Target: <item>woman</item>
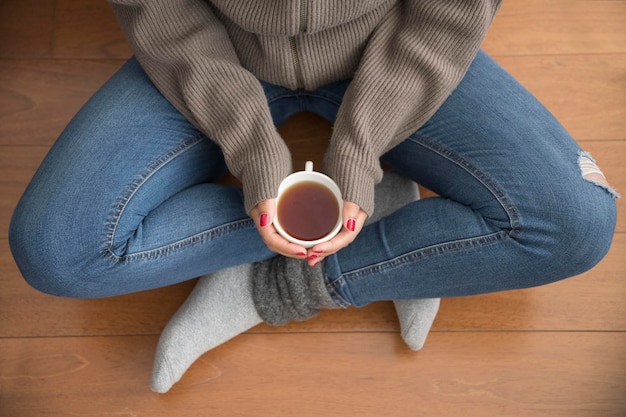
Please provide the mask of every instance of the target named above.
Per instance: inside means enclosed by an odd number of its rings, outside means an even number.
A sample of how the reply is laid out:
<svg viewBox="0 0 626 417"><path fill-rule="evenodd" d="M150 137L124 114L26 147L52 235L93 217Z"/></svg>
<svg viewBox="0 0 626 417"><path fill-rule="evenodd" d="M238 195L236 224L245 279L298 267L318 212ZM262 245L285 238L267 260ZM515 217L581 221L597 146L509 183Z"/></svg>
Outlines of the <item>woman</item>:
<svg viewBox="0 0 626 417"><path fill-rule="evenodd" d="M273 325L311 317L321 308L358 307L380 300L415 300L400 317L413 317L416 311L429 319L416 327L428 330L440 297L462 296L541 285L581 273L599 262L609 249L615 225L615 194L589 155L585 154L551 114L479 48L501 2L494 0L395 0L299 1L109 0L136 55L86 105L65 130L38 171L15 212L10 231L11 250L27 282L50 294L74 297L102 297L150 289L206 275L163 335L155 365L154 390L166 391L199 354L263 320ZM335 124L323 168L339 185L344 196L343 229L333 240L307 249L285 241L272 227L278 183L291 172L290 152L274 128L297 111L312 110ZM435 191L442 197L413 202L365 227L366 219L374 213L375 185L382 180L381 159L396 172ZM202 323L202 342L179 353L179 319ZM243 191L214 183L227 169L243 182Z"/></svg>

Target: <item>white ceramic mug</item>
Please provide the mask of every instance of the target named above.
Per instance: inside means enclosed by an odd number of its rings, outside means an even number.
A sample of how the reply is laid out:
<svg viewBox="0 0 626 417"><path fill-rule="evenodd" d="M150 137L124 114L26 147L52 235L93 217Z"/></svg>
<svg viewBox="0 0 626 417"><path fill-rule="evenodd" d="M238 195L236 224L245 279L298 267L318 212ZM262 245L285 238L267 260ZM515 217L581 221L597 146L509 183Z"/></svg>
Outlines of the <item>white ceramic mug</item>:
<svg viewBox="0 0 626 417"><path fill-rule="evenodd" d="M274 218L273 223L279 234L289 241L297 244L305 248L309 248L332 239L342 228L342 211L343 201L341 193L336 183L329 177L319 172L313 171L313 162L308 160L305 164L305 170L296 172L291 174L284 179L279 186L276 206L277 212ZM278 211L282 195L292 186L304 182L314 182L319 184L331 191L337 202L339 208L336 223L331 232L320 238L315 240L302 240L292 236L281 226Z"/></svg>

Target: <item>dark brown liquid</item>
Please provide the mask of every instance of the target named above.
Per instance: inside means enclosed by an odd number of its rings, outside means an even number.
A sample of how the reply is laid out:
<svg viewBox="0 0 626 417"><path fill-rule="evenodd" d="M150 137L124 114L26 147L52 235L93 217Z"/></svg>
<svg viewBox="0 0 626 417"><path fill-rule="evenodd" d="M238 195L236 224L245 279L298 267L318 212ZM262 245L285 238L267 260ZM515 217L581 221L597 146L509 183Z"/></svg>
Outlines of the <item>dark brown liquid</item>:
<svg viewBox="0 0 626 417"><path fill-rule="evenodd" d="M339 214L339 206L333 193L326 187L317 183L307 181L290 186L282 195L278 203L277 214L280 224L287 233L297 239L309 241L316 240L323 237L332 231L336 225Z"/></svg>

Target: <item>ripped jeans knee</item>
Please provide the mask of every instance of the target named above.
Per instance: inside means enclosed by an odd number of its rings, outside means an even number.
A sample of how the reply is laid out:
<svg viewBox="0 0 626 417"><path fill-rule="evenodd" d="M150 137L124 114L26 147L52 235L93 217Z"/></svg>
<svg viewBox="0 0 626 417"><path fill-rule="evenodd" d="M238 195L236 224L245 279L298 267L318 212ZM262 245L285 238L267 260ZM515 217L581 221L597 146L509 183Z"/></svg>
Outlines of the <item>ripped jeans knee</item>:
<svg viewBox="0 0 626 417"><path fill-rule="evenodd" d="M583 179L584 179L604 189L614 198L619 198L620 196L615 189L610 186L604 174L598 166L596 162L588 152L580 151L578 155L578 163Z"/></svg>

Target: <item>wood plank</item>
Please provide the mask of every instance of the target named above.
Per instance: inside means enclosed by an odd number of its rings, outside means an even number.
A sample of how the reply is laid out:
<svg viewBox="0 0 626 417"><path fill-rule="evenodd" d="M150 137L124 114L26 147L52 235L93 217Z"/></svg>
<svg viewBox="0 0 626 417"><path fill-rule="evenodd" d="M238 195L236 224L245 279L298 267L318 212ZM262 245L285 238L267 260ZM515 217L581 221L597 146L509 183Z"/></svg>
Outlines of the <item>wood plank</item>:
<svg viewBox="0 0 626 417"><path fill-rule="evenodd" d="M599 55L563 55L495 57L496 60L545 105L577 140L625 140L626 125L626 54Z"/></svg>
<svg viewBox="0 0 626 417"><path fill-rule="evenodd" d="M47 60L0 60L0 145L13 144L31 145L35 144L51 146L63 129L80 108L107 79L122 65L123 61L83 61Z"/></svg>
<svg viewBox="0 0 626 417"><path fill-rule="evenodd" d="M484 41L483 48L491 54L502 56L573 54L626 53L626 33L623 29L626 12L626 3L622 1L572 0L516 0L504 2Z"/></svg>
<svg viewBox="0 0 626 417"><path fill-rule="evenodd" d="M132 337L24 339L0 339L0 380L2 384L0 414L13 417L40 416L181 416L213 415L224 416L326 416L331 415L390 416L458 416L460 409L465 417L497 415L516 416L618 417L625 413L626 359L626 333L436 333L424 350L416 354L401 346L392 335L382 333L338 334L244 335L204 355L167 395L149 393L148 385L156 337Z"/></svg>
<svg viewBox="0 0 626 417"><path fill-rule="evenodd" d="M56 14L53 56L59 58L113 58L128 59L132 53L124 37L117 21L107 1L103 0L84 0L79 2L72 0L56 0Z"/></svg>
<svg viewBox="0 0 626 417"><path fill-rule="evenodd" d="M616 234L614 244L608 256L594 269L577 277L549 285L535 288L476 296L444 299L433 328L434 332L457 330L491 330L626 331L626 287L622 284L626 273L626 234ZM158 334L192 289L194 281L155 290L98 300L76 300L48 296L32 289L23 280L9 253L6 241L0 241L0 337L26 337L96 335ZM323 311L318 317L302 323L296 322L279 328L262 324L250 331L254 333L345 332L383 331L397 333L399 329L392 303L379 302L360 309Z"/></svg>
<svg viewBox="0 0 626 417"><path fill-rule="evenodd" d="M304 169L304 165L307 160L313 161L315 167L321 169L324 155L332 134L332 125L320 116L309 112L306 112L297 114L289 119L282 125L278 128L278 132L288 145L292 156L293 169L297 171Z"/></svg>
<svg viewBox="0 0 626 417"><path fill-rule="evenodd" d="M10 147L0 145L0 238L7 238L9 223L13 212L20 198L38 167L48 151L48 147Z"/></svg>
<svg viewBox="0 0 626 417"><path fill-rule="evenodd" d="M0 58L14 58L38 57L47 58L52 55L52 41L54 29L54 0L1 0L0 5Z"/></svg>

